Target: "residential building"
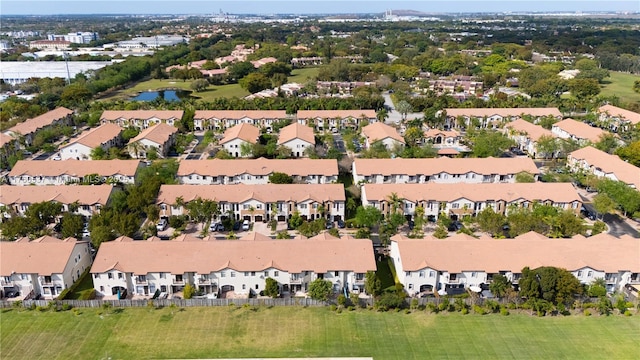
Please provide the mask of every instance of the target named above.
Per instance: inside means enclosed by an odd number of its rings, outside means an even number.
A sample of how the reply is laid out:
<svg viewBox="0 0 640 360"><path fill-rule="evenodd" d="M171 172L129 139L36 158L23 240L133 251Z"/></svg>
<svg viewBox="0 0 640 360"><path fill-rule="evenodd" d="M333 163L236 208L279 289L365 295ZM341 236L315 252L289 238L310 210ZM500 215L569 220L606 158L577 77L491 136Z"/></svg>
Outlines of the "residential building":
<svg viewBox="0 0 640 360"><path fill-rule="evenodd" d="M478 126L484 128L496 127L500 124L509 121L525 116L531 117L534 119L539 119L543 117L552 116L558 119L562 118L561 112L556 108L447 108L445 110L447 119L446 124L449 128L469 127L473 127L474 122L477 122Z"/></svg>
<svg viewBox="0 0 640 360"><path fill-rule="evenodd" d="M45 128L57 125L66 125L70 123L71 117L73 115L73 111L63 107L59 107L55 109L31 119L29 119L12 127L5 131L5 135L9 135L15 138L24 141L25 146L29 146L33 143L33 138L37 132Z"/></svg>
<svg viewBox="0 0 640 360"><path fill-rule="evenodd" d="M306 157L305 150L308 148L314 149L315 145L315 138L313 129L311 127L297 123L293 123L281 129L279 133L277 145L280 146L284 146L290 149L292 157Z"/></svg>
<svg viewBox="0 0 640 360"><path fill-rule="evenodd" d="M180 110L105 110L102 114L100 120L103 123L114 123L122 127L127 127L132 126L142 130L154 125L165 123L172 126L176 126L178 121L181 121L184 111Z"/></svg>
<svg viewBox="0 0 640 360"><path fill-rule="evenodd" d="M21 160L17 162L8 174L8 180L11 185L63 185L75 183L99 183L112 182L126 184L134 184L138 170L142 167L142 163L137 160L123 160L115 159L113 160L101 160L83 161L75 160L53 161L27 161Z"/></svg>
<svg viewBox="0 0 640 360"><path fill-rule="evenodd" d="M333 159L273 159L259 158L257 159L235 159L225 160L221 159L205 160L180 160L177 176L180 184L199 185L214 185L245 184L251 185L258 184L268 184L269 176L275 172L284 173L293 177L295 183L326 184L337 182L339 174L337 160Z"/></svg>
<svg viewBox="0 0 640 360"><path fill-rule="evenodd" d="M575 151L567 155L567 165L574 171L584 171L587 173L593 174L598 177L602 177L622 182L636 189L640 189L640 168L637 167L621 159L616 155L611 155L607 153L590 146Z"/></svg>
<svg viewBox="0 0 640 360"><path fill-rule="evenodd" d="M146 128L135 137L130 140L127 146L129 154L133 158L146 158L150 152L156 153L158 157L166 157L170 148L175 142L175 138L178 131L176 127L163 123L161 123L156 125Z"/></svg>
<svg viewBox="0 0 640 360"><path fill-rule="evenodd" d="M608 134L608 132L596 127L592 127L585 123L571 119L566 119L553 124L551 132L556 136L563 139L570 139L575 141L582 145L599 142L603 135Z"/></svg>
<svg viewBox="0 0 640 360"><path fill-rule="evenodd" d="M603 122L608 122L608 128L612 131L616 132L620 130L623 131L628 131L632 127L640 124L640 113L634 112L611 105L607 104L599 108L597 112L599 116L599 120Z"/></svg>
<svg viewBox="0 0 640 360"><path fill-rule="evenodd" d="M79 279L82 273L91 266L92 258L89 241L79 241L74 238L69 238L62 240L49 236L44 236L31 241L27 238L22 238L15 241L0 241L0 272L3 298L10 292L14 293L19 292L18 299L33 299L39 296L45 299L55 299L63 290L68 288Z"/></svg>
<svg viewBox="0 0 640 360"><path fill-rule="evenodd" d="M75 204L79 205L75 213L88 217L100 212L101 208L107 205L110 197L115 188L110 185L71 185L49 186L22 186L0 185L0 207L3 207L3 212L5 217L10 217L14 215L23 215L31 204L42 202L57 202L62 204L64 213L69 211L69 206Z"/></svg>
<svg viewBox="0 0 640 360"><path fill-rule="evenodd" d="M465 234L458 234L443 240L428 236L423 239L410 239L398 234L391 238L390 255L399 281L410 295L415 295L437 291L441 294L455 294L457 289L466 289L474 285L485 290L496 275L506 276L508 280L517 285L525 267L533 269L545 266L550 266L568 269L582 284L590 284L599 277L605 280L607 292L620 291L628 284L640 285L640 240L626 235L617 238L605 233L585 238L581 235L577 235L572 238L548 238L533 231L511 239L498 240L484 236L477 239Z"/></svg>
<svg viewBox="0 0 640 360"><path fill-rule="evenodd" d="M82 44L88 44L92 41L98 40L99 38L98 33L94 32L73 32L65 35L61 35L49 34L48 36L48 40L53 41L67 41L71 43Z"/></svg>
<svg viewBox="0 0 640 360"><path fill-rule="evenodd" d="M66 145L60 147L60 156L62 160L72 159L81 160L90 160L92 150L99 147L108 152L111 147L118 147L122 145L122 141L121 134L124 129L119 126L114 124L106 123L96 128L85 131L76 138L72 140Z"/></svg>
<svg viewBox="0 0 640 360"><path fill-rule="evenodd" d="M297 122L304 125L314 126L317 131L324 131L326 130L337 131L348 128L356 129L362 125L372 123L377 121L376 113L375 110L299 110L297 113Z"/></svg>
<svg viewBox="0 0 640 360"><path fill-rule="evenodd" d="M66 49L70 49L71 41L59 40L37 40L29 42L29 49L49 49L53 50Z"/></svg>
<svg viewBox="0 0 640 360"><path fill-rule="evenodd" d="M356 158L353 163L352 170L355 184L369 183L380 184L406 183L410 184L435 183L514 183L517 173L528 172L538 179L540 172L531 158L453 158L441 157L439 158L409 159L400 158L390 159L366 159Z"/></svg>
<svg viewBox="0 0 640 360"><path fill-rule="evenodd" d="M221 215L226 216L231 212L236 220L244 219L256 222L268 221L274 217L280 222L287 221L296 212L304 219L312 220L325 217L333 221L344 219L345 207L345 196L343 184L269 184L253 185L237 184L235 185L162 185L156 202L160 207L160 217L168 217L174 215L182 215L188 213L184 205L198 198L217 201Z"/></svg>
<svg viewBox="0 0 640 360"><path fill-rule="evenodd" d="M362 130L362 134L365 139L365 148L370 148L375 142L381 142L386 148L391 149L405 145L405 139L398 133L396 129L381 122L377 122L363 127Z"/></svg>
<svg viewBox="0 0 640 360"><path fill-rule="evenodd" d="M456 130L447 130L433 129L429 129L424 132L424 140L426 143L430 143L436 148L448 148L446 147L460 148L465 146L459 142L462 138L461 134Z"/></svg>
<svg viewBox="0 0 640 360"><path fill-rule="evenodd" d="M223 139L218 142L232 157L247 157L251 156L251 152L243 154L242 149L243 146L256 144L260 135L260 130L255 126L245 123L240 124L230 128L225 131Z"/></svg>
<svg viewBox="0 0 640 360"><path fill-rule="evenodd" d="M538 143L540 139L546 137L546 138L555 137L553 133L549 130L544 128L540 125L536 125L523 119L518 119L505 125L505 135L509 138L515 141L519 149L523 150L533 158L551 157L555 154L545 154L538 151Z"/></svg>
<svg viewBox="0 0 640 360"><path fill-rule="evenodd" d="M227 129L240 124L248 124L271 131L273 130L273 124L278 121L285 119L290 118L284 110L196 110L194 117L194 128L197 130L204 130L208 129L217 130Z"/></svg>
<svg viewBox="0 0 640 360"><path fill-rule="evenodd" d="M463 183L449 184L427 183L429 184L365 184L361 189L362 205L367 206L374 206L384 213L389 213L393 205L390 200L391 194L395 194L402 202L399 207L405 216L412 218L417 207L423 207L425 216L436 218L441 214L445 214L451 218L456 219L466 216L475 216L486 208L492 208L496 213L508 214L512 207L521 208L531 208L537 203L554 206L560 210L569 210L578 214L583 201L571 183L536 183L534 187L529 183L506 183L472 184Z"/></svg>
<svg viewBox="0 0 640 360"><path fill-rule="evenodd" d="M210 298L241 297L257 296L265 289L266 279L271 278L277 281L280 294L289 294L293 296L305 296L312 281L322 279L331 281L334 293L351 292L364 292L364 282L366 271L375 271L376 267L371 239L337 238L325 233L309 239L274 240L264 235L253 233L238 240L199 239L186 234L170 241L162 241L156 237L137 242L125 237L101 244L91 269L94 287L98 295L110 297L126 293L135 296L150 297L157 291L170 295L181 292L186 284L191 284Z"/></svg>

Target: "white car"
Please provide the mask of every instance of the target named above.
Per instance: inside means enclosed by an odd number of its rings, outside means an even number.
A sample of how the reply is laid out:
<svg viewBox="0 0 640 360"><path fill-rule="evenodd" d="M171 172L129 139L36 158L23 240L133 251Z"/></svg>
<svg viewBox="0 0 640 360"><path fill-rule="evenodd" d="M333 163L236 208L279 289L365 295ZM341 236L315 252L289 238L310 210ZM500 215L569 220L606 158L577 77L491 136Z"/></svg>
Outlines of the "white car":
<svg viewBox="0 0 640 360"><path fill-rule="evenodd" d="M248 231L250 228L250 224L249 220L244 220L242 224L242 230L244 231Z"/></svg>
<svg viewBox="0 0 640 360"><path fill-rule="evenodd" d="M161 219L160 219L156 225L156 229L159 231L164 231L166 228L168 224L167 219L163 218Z"/></svg>
<svg viewBox="0 0 640 360"><path fill-rule="evenodd" d="M57 154L53 155L51 159L55 161L60 161L61 159L61 157L59 153L55 153Z"/></svg>

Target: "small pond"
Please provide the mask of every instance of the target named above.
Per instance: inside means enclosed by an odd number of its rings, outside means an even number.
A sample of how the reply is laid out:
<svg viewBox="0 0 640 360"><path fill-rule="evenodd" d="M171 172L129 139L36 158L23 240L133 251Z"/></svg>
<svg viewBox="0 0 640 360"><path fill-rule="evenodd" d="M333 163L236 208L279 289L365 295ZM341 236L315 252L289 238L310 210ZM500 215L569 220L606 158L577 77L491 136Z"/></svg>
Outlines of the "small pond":
<svg viewBox="0 0 640 360"><path fill-rule="evenodd" d="M148 91L139 93L137 96L132 98L131 100L136 101L153 101L159 98L163 99L170 102L176 101L180 101L183 99L189 98L189 92L180 90L159 90L157 91Z"/></svg>

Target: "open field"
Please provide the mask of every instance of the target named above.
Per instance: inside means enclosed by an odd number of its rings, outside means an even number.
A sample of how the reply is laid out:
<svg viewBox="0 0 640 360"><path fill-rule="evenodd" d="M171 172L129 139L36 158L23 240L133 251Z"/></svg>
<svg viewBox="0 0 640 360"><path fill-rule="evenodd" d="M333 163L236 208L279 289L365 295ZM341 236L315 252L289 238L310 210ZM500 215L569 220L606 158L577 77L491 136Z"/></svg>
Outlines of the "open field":
<svg viewBox="0 0 640 360"><path fill-rule="evenodd" d="M640 76L618 72L610 71L610 78L605 78L605 83L601 92L602 95L610 96L617 95L623 103L629 103L631 102L640 103L640 94L633 91L632 87L635 80L640 80Z"/></svg>
<svg viewBox="0 0 640 360"><path fill-rule="evenodd" d="M109 100L127 98L135 95L140 92L167 89L179 89L191 91L190 85L192 81L185 81L173 79L153 79L140 82L131 87L121 91L105 99ZM231 84L229 85L211 86L205 91L191 94L195 97L207 101L221 97L244 97L250 93L243 89L237 84ZM296 82L304 84L308 78L312 78L316 76L318 72L318 68L304 68L293 70L292 74L289 78L288 82Z"/></svg>
<svg viewBox="0 0 640 360"><path fill-rule="evenodd" d="M636 316L585 317L579 316L539 318L521 314L513 314L509 316L412 313L381 313L365 310L337 313L321 308L278 307L253 309L247 308L224 307L220 308L203 308L125 309L120 313L106 312L100 316L97 309L80 309L81 315L69 311L56 313L7 309L0 316L0 356L4 359L84 359L215 358L337 356L372 356L376 359L498 359L502 358L515 359L630 359L637 358L640 318Z"/></svg>

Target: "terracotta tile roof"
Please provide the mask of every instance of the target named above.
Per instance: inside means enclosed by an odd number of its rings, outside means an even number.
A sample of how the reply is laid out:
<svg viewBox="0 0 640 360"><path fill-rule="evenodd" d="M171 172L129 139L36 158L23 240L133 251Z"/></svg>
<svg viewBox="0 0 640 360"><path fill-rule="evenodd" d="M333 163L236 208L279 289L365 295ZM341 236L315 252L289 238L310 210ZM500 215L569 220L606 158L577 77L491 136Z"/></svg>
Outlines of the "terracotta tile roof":
<svg viewBox="0 0 640 360"><path fill-rule="evenodd" d="M273 57L265 57L267 58L262 58L258 60L252 61L251 62L254 66L255 68L259 68L265 64L277 62L277 59Z"/></svg>
<svg viewBox="0 0 640 360"><path fill-rule="evenodd" d="M369 143L371 144L376 141L383 140L387 138L390 138L404 144L405 142L404 138L397 132L395 128L380 122L378 122L365 126L362 130L362 134L367 138Z"/></svg>
<svg viewBox="0 0 640 360"><path fill-rule="evenodd" d="M610 173L615 175L618 180L628 184L633 184L638 189L640 189L640 168L628 163L621 159L616 155L611 155L607 153L590 146L571 152L568 157L578 160L584 160L591 167L599 168L605 173Z"/></svg>
<svg viewBox="0 0 640 360"><path fill-rule="evenodd" d="M431 129L426 130L424 133L425 138L433 138L439 135L441 136L448 137L459 137L460 135L459 131L454 130L450 130L446 131L447 130Z"/></svg>
<svg viewBox="0 0 640 360"><path fill-rule="evenodd" d="M315 145L315 139L313 130L311 127L300 124L296 122L289 125L281 129L279 133L278 140L278 145L280 145L295 139L300 139L305 141L311 144Z"/></svg>
<svg viewBox="0 0 640 360"><path fill-rule="evenodd" d="M108 123L100 126L96 128L88 130L79 135L77 138L71 141L63 147L67 147L76 143L84 145L92 149L97 147L120 135L123 130L120 126L113 124Z"/></svg>
<svg viewBox="0 0 640 360"><path fill-rule="evenodd" d="M464 116L485 117L490 117L494 115L499 115L505 117L511 117L523 115L529 115L538 117L551 115L555 117L562 117L561 112L556 108L449 108L445 109L447 116L452 117Z"/></svg>
<svg viewBox="0 0 640 360"><path fill-rule="evenodd" d="M552 137L553 135L551 131L546 129L541 126L533 124L523 119L518 119L504 125L506 128L510 128L519 133L526 133L531 141L537 141L543 136Z"/></svg>
<svg viewBox="0 0 640 360"><path fill-rule="evenodd" d="M153 118L157 118L162 120L171 119L181 119L184 112L181 110L105 110L101 116L101 120L114 121L120 119L135 119L144 120Z"/></svg>
<svg viewBox="0 0 640 360"><path fill-rule="evenodd" d="M365 117L369 119L376 119L376 114L375 110L365 109L363 110L299 110L297 113L297 118L300 119L327 118L338 118L342 119L351 117L359 119L360 118Z"/></svg>
<svg viewBox="0 0 640 360"><path fill-rule="evenodd" d="M230 128L225 131L223 139L220 140L219 144L224 144L235 139L239 139L253 144L257 143L257 140L260 135L260 130L256 127L249 124L243 123Z"/></svg>
<svg viewBox="0 0 640 360"><path fill-rule="evenodd" d="M640 114L635 112L624 109L611 105L604 105L598 109L598 113L605 113L610 116L617 117L624 119L632 123L632 124L636 124L640 123Z"/></svg>
<svg viewBox="0 0 640 360"><path fill-rule="evenodd" d="M27 161L21 160L16 163L9 174L9 178L23 175L30 176L58 176L67 175L77 177L82 177L87 175L96 174L103 176L123 175L128 176L135 176L139 166L141 164L139 160L93 160L89 161L71 160L59 161Z"/></svg>
<svg viewBox="0 0 640 360"><path fill-rule="evenodd" d="M460 174L473 173L485 175L498 174L516 174L520 172L528 172L532 174L536 174L540 173L532 159L528 158L452 158L442 157L440 158L410 159L397 158L393 159L362 159L356 158L354 162L357 174L361 176L368 176L377 174L382 175L397 175L401 174L414 175L429 175L442 173L455 174Z"/></svg>
<svg viewBox="0 0 640 360"><path fill-rule="evenodd" d="M333 159L271 159L260 158L256 159L233 159L225 160L221 159L203 160L180 160L177 176L186 176L194 174L209 176L234 176L243 174L262 175L267 176L274 172L281 172L293 176L319 175L330 176L338 176L338 169L337 160Z"/></svg>
<svg viewBox="0 0 640 360"><path fill-rule="evenodd" d="M248 118L256 120L257 119L282 119L287 118L286 110L197 110L195 112L194 119L217 119L221 120L226 119L237 119Z"/></svg>
<svg viewBox="0 0 640 360"><path fill-rule="evenodd" d="M561 129L570 134L580 139L585 139L591 141L592 143L596 143L600 140L601 136L608 133L598 128L590 126L588 124L572 119L566 119L561 121L554 124L553 127Z"/></svg>
<svg viewBox="0 0 640 360"><path fill-rule="evenodd" d="M239 203L254 199L267 203L282 201L291 201L300 202L308 200L313 200L318 202L329 201L346 201L343 184L267 184L255 185L235 184L233 185L162 185L156 203L174 204L177 197L182 197L185 202L199 198L222 202Z"/></svg>
<svg viewBox="0 0 640 360"><path fill-rule="evenodd" d="M15 139L11 136L0 132L0 147L4 147L5 145L10 143L14 141Z"/></svg>
<svg viewBox="0 0 640 360"><path fill-rule="evenodd" d="M581 269L587 266L593 269L613 273L620 271L640 272L640 240L627 235L617 238L604 233L590 237L577 236L569 239L553 239L531 232L519 236L513 239L494 239L485 237L478 239L466 239L457 235L444 240L431 238L419 239L410 239L392 236L392 240L397 242L404 271L416 271L427 267L437 270L458 273L465 271L485 271L489 273L497 273L501 271L512 271L519 274L524 267L537 268L541 266L554 266L564 268L570 271Z"/></svg>
<svg viewBox="0 0 640 360"><path fill-rule="evenodd" d="M25 203L29 204L48 201L56 201L63 204L69 204L77 202L82 205L106 204L114 188L110 185L87 185L83 186L79 185L41 186L20 186L0 185L0 203L5 205Z"/></svg>
<svg viewBox="0 0 640 360"><path fill-rule="evenodd" d="M167 142L172 135L177 133L179 131L176 127L168 125L164 123L161 123L156 125L148 127L142 131L134 138L130 139L129 144L133 143L140 140L145 139L149 140L153 142L161 145Z"/></svg>
<svg viewBox="0 0 640 360"><path fill-rule="evenodd" d="M50 125L54 122L61 119L62 119L74 113L72 110L62 107L58 107L58 108L31 119L29 119L10 128L9 131L20 134L24 135L32 133L40 129Z"/></svg>
<svg viewBox="0 0 640 360"><path fill-rule="evenodd" d="M557 203L568 203L582 200L571 183L537 183L533 184L527 183L493 183L479 184L457 183L453 184L431 183L424 184L366 184L362 187L368 201L386 200L389 195L393 192L399 196L412 202L423 201L444 201L449 202L464 198L474 202L493 200L511 202L520 199L533 202L551 200Z"/></svg>
<svg viewBox="0 0 640 360"><path fill-rule="evenodd" d="M313 271L317 273L325 273L329 271L347 271L352 270L358 273L373 271L376 267L372 244L369 239L335 239L317 240L312 239L268 240L256 235L256 241L229 241L225 240L203 241L134 241L106 242L101 245L91 269L91 273L102 273L113 269L115 263L121 271L140 275L152 272L168 272L172 274L183 274L190 271L204 274L225 269L232 269L238 271L259 271L274 268L291 273L300 273L304 271Z"/></svg>
<svg viewBox="0 0 640 360"><path fill-rule="evenodd" d="M22 274L26 273L29 274L50 275L63 273L66 265L70 259L75 246L80 245L86 246L87 241L78 241L74 238L69 238L62 240L48 236L46 236L29 242L26 238L15 241L4 241L0 242L0 276L9 276L13 273Z"/></svg>

